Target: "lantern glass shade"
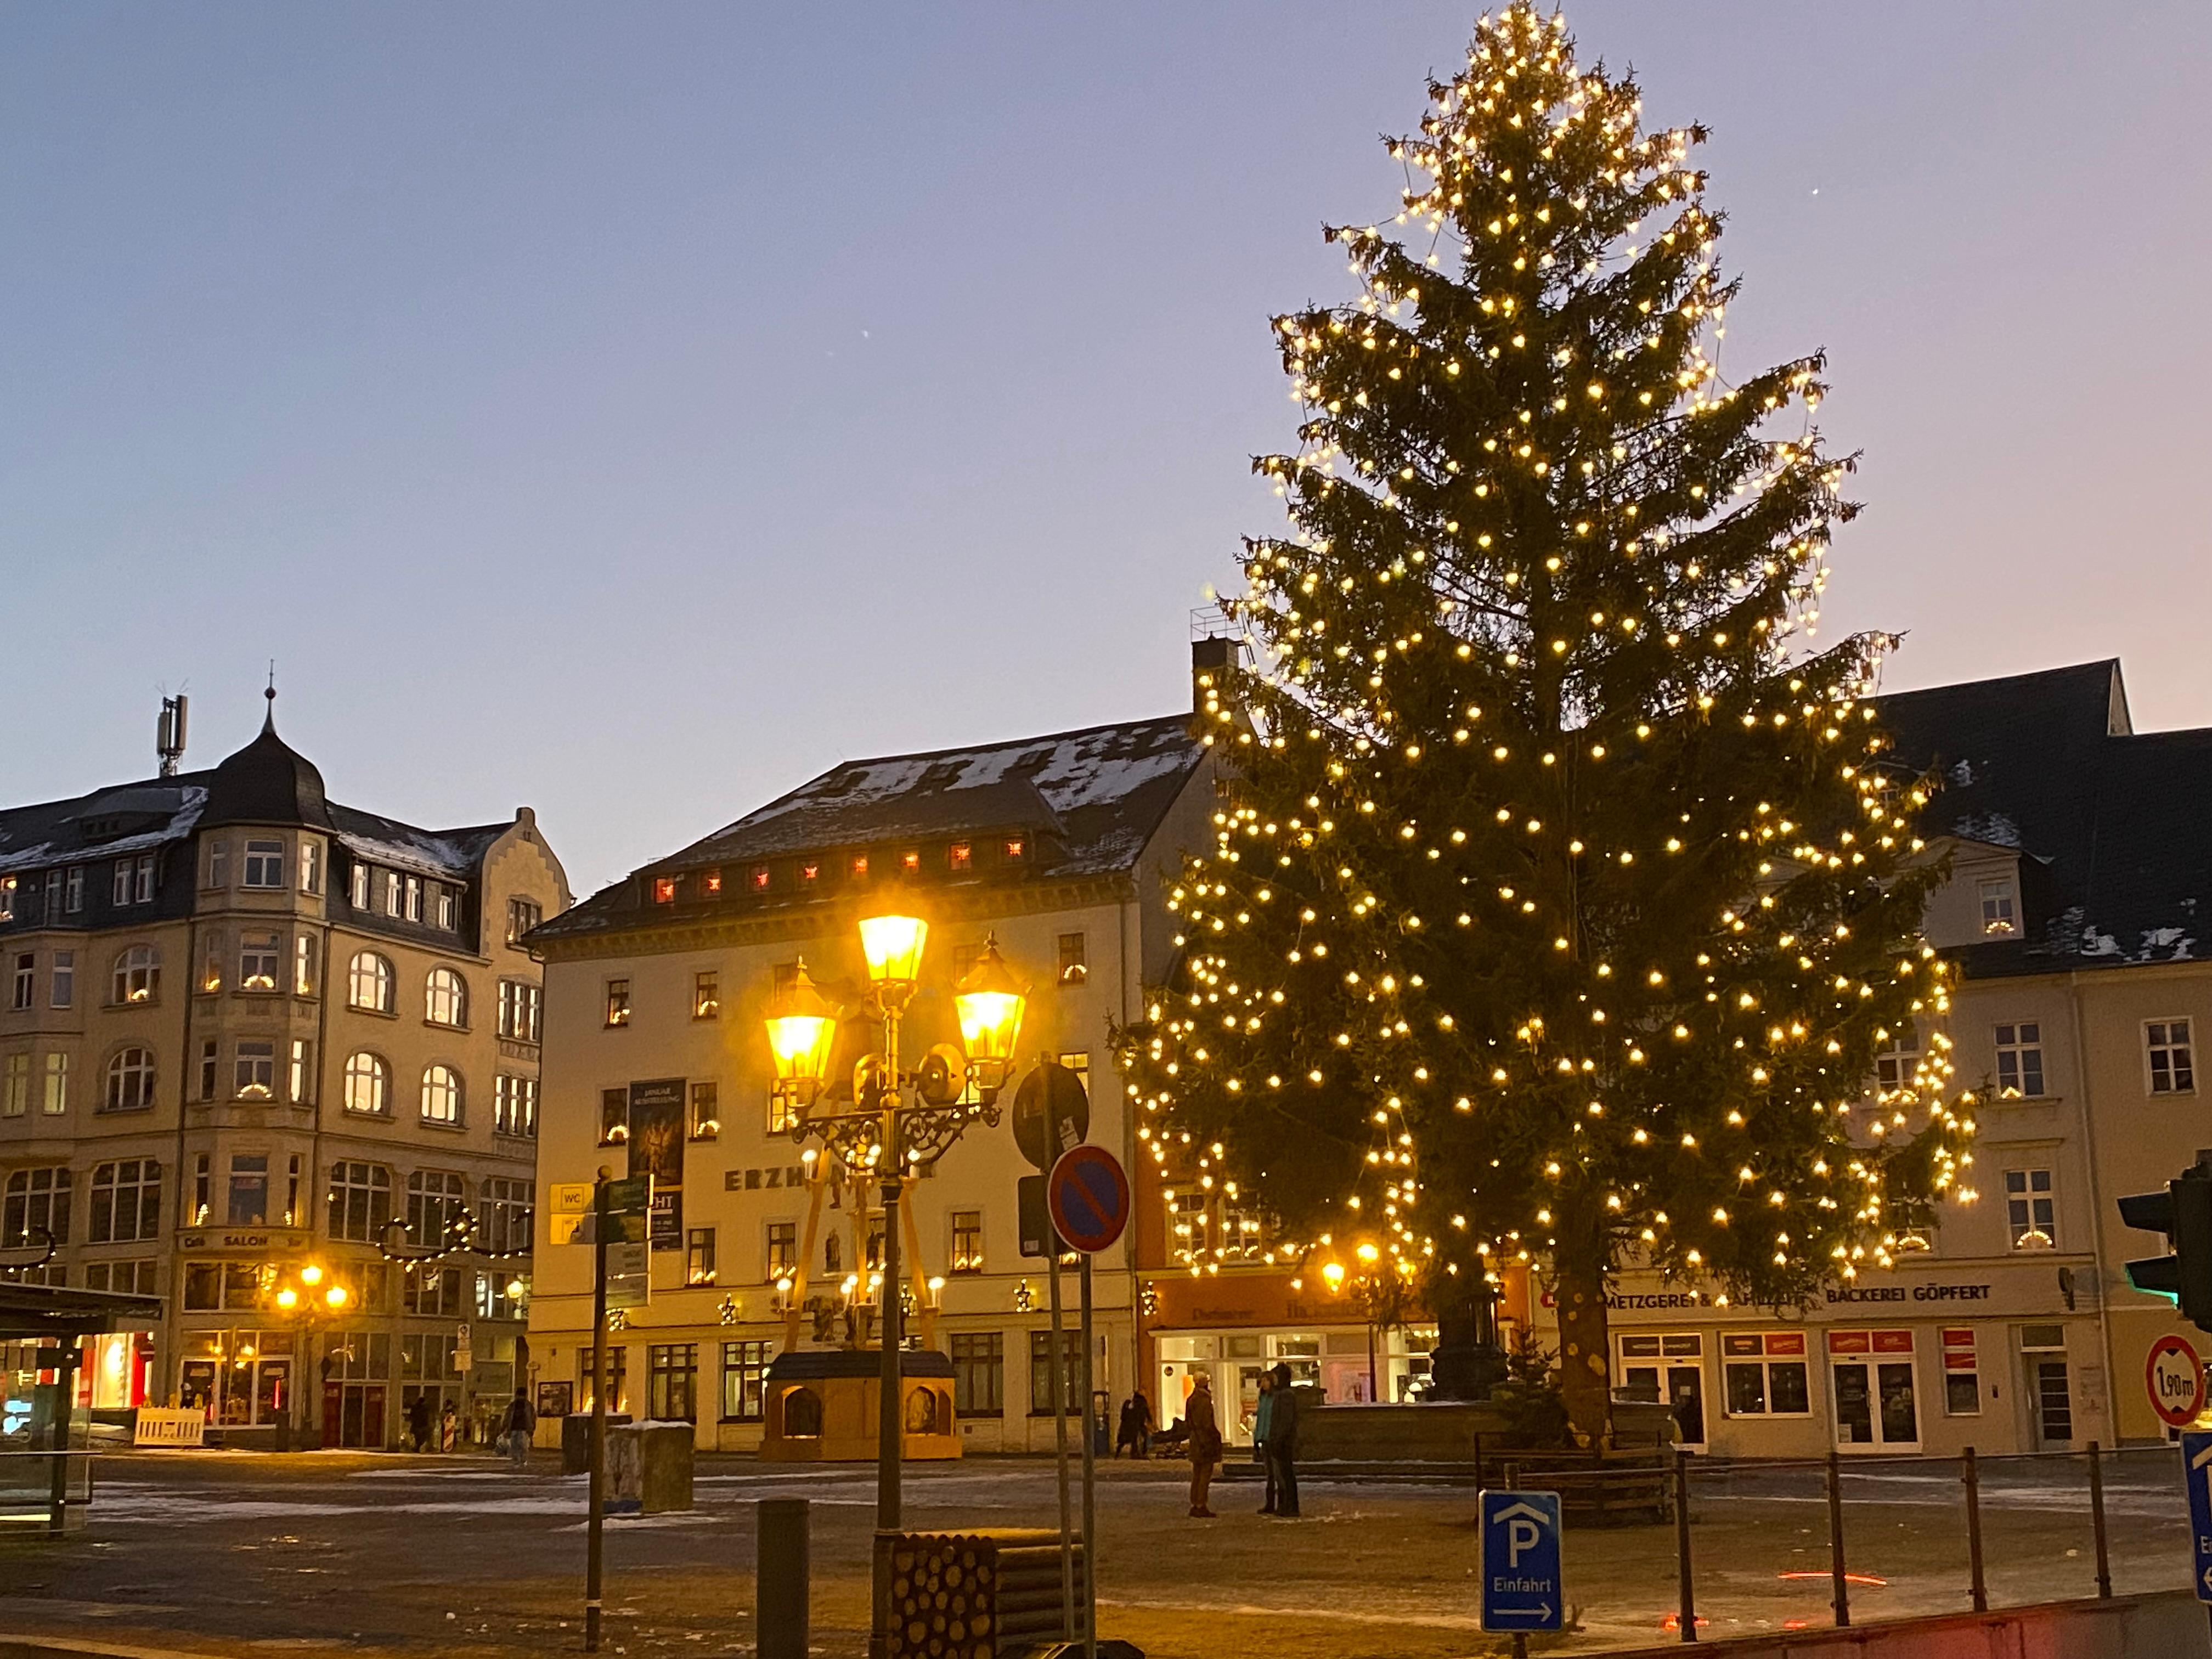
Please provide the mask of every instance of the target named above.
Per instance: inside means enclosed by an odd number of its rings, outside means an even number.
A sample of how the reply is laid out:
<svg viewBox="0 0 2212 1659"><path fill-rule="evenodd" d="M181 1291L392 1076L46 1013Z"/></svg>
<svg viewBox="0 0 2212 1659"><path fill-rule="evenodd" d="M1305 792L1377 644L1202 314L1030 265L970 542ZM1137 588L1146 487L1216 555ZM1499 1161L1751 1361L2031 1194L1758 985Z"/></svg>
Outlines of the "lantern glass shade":
<svg viewBox="0 0 2212 1659"><path fill-rule="evenodd" d="M960 982L954 997L964 1048L969 1061L981 1068L996 1067L1001 1082L1005 1067L1012 1061L1025 1008L1026 994L1008 969L993 937L987 943L984 952Z"/></svg>
<svg viewBox="0 0 2212 1659"><path fill-rule="evenodd" d="M801 962L791 982L764 1021L778 1083L804 1091L818 1090L824 1078L837 1025L836 1012L812 982Z"/></svg>
<svg viewBox="0 0 2212 1659"><path fill-rule="evenodd" d="M928 925L919 918L893 915L863 918L858 925L872 984L883 990L910 988L917 983Z"/></svg>

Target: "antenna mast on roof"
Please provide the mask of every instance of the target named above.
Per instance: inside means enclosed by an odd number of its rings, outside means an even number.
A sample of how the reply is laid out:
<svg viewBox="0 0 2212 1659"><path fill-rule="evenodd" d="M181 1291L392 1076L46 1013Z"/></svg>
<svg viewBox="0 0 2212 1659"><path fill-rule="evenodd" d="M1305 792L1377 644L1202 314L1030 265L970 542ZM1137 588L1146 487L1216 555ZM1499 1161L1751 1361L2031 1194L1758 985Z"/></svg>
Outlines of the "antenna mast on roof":
<svg viewBox="0 0 2212 1659"><path fill-rule="evenodd" d="M161 714L157 722L157 752L160 776L169 777L176 775L179 762L186 746L188 697L181 691L174 696L163 696Z"/></svg>

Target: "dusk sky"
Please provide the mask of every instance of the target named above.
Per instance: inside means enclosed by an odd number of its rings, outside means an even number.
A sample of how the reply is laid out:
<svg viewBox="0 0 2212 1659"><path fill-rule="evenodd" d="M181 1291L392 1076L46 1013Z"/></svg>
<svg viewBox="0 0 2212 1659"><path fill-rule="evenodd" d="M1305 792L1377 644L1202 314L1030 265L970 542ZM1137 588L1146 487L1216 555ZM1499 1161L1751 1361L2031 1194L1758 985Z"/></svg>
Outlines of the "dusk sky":
<svg viewBox="0 0 2212 1659"><path fill-rule="evenodd" d="M100 5L0 7L0 545L10 732L0 802L40 799L149 773L160 687L190 687L196 767L252 735L268 659L277 659L280 726L344 801L432 826L486 821L531 803L581 894L849 757L1164 713L1185 702L1188 611L1234 575L1238 538L1280 522L1248 458L1291 444L1294 415L1268 335L1273 313L1354 291L1318 227L1390 213L1403 177L1376 140L1418 123L1425 72L1459 64L1474 12L1445 3L1207 3ZM1822 631L1904 630L1892 689L2120 655L2139 727L2212 724L2212 540L2205 505L2212 167L2202 131L2212 15L2203 0L2088 6L2026 0L1583 0L1569 12L1584 57L1638 68L1650 121L1703 120L1725 268L1745 277L1721 363L1733 376L1819 345L1831 352L1830 446L1863 453Z"/></svg>

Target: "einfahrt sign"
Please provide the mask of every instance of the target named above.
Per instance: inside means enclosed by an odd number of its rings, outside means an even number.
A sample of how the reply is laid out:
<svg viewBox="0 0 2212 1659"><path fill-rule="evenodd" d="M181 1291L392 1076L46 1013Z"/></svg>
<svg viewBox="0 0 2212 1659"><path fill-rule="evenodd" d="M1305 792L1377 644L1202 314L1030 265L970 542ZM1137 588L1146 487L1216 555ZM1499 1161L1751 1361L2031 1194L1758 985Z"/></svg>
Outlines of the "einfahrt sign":
<svg viewBox="0 0 2212 1659"><path fill-rule="evenodd" d="M2182 1337L2170 1334L2160 1338L2152 1345L2146 1364L2146 1382L2150 1405L2160 1420L2172 1428L2182 1428L2196 1421L2206 1405L2206 1382L2203 1364L2192 1346Z"/></svg>

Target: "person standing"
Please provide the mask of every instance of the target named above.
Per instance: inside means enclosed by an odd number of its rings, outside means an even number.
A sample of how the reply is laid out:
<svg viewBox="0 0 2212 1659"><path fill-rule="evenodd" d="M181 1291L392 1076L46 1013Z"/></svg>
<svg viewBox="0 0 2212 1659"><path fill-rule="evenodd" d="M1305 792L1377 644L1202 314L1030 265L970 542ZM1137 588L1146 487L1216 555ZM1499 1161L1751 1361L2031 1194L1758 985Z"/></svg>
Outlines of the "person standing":
<svg viewBox="0 0 2212 1659"><path fill-rule="evenodd" d="M1273 1386L1267 1398L1271 1402L1265 1449L1272 1512L1279 1518L1297 1518L1300 1510L1295 1465L1300 1407L1287 1364L1278 1364L1272 1372Z"/></svg>
<svg viewBox="0 0 2212 1659"><path fill-rule="evenodd" d="M407 1410L407 1422L413 1449L417 1453L429 1451L431 1444L432 1415L429 1401L426 1394L418 1391Z"/></svg>
<svg viewBox="0 0 2212 1659"><path fill-rule="evenodd" d="M1273 1462L1267 1451L1274 1405L1274 1378L1273 1371L1261 1372L1253 1425L1253 1453L1255 1461L1261 1464L1265 1479L1265 1496L1261 1515L1273 1515L1277 1508L1277 1495Z"/></svg>
<svg viewBox="0 0 2212 1659"><path fill-rule="evenodd" d="M1193 1518L1216 1518L1207 1504L1208 1490L1223 1447L1207 1374L1201 1370L1194 1377L1195 1386L1186 1401L1183 1419L1188 1431L1188 1447L1192 1463L1189 1516Z"/></svg>
<svg viewBox="0 0 2212 1659"><path fill-rule="evenodd" d="M501 1425L504 1444L512 1468L519 1472L526 1468L536 1422L536 1413L525 1389L518 1388L507 1407Z"/></svg>

